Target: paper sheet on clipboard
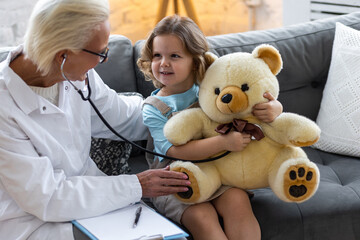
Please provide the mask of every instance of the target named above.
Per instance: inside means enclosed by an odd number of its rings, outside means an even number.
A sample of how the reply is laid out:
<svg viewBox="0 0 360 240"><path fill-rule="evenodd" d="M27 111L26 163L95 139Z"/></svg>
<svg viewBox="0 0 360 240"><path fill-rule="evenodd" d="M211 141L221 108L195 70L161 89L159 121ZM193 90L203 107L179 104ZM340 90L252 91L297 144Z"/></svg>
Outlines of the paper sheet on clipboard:
<svg viewBox="0 0 360 240"><path fill-rule="evenodd" d="M176 239L189 236L189 235L176 225L161 215L156 212L145 204L141 202L137 204L114 211L101 216L73 221L73 224L88 236L91 240L133 240L137 239L141 240L150 239ZM142 206L142 213L137 225L134 229L133 227L136 209L140 206Z"/></svg>

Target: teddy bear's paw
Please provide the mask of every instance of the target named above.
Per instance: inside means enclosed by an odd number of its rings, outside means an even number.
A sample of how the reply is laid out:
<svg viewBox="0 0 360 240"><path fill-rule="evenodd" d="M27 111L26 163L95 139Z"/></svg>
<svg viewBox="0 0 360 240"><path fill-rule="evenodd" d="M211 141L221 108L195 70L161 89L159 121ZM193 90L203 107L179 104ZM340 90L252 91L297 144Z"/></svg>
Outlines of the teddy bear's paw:
<svg viewBox="0 0 360 240"><path fill-rule="evenodd" d="M294 202L301 202L306 200L310 198L314 194L317 189L318 183L318 173L317 169L310 167L305 164L299 164L295 165L291 165L285 173L284 180L284 192L287 199Z"/></svg>
<svg viewBox="0 0 360 240"><path fill-rule="evenodd" d="M180 192L174 195L181 201L187 203L194 203L198 200L200 196L200 192L198 183L193 173L187 169L183 167L176 167L172 169L173 171L185 173L188 177L188 179L191 183L190 187L189 185L188 188L189 190L185 192Z"/></svg>
<svg viewBox="0 0 360 240"><path fill-rule="evenodd" d="M295 146L299 147L310 146L317 142L319 139L319 137L316 138L316 139L309 141L302 141L304 142L300 141L290 140L290 143L294 145Z"/></svg>

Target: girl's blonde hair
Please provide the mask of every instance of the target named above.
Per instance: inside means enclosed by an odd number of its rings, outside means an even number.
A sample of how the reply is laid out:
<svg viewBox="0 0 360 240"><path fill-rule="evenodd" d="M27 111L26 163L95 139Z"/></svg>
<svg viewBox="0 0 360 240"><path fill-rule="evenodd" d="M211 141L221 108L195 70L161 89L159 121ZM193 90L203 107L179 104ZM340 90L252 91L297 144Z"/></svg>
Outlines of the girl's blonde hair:
<svg viewBox="0 0 360 240"><path fill-rule="evenodd" d="M29 25L26 32L24 42L24 50L25 56L31 60L35 64L42 75L47 75L59 67L54 60L57 52L67 49L72 51L77 52L84 48L93 35L94 31L100 27L98 26L109 18L109 6L107 0L39 0L35 6L30 18Z"/></svg>
<svg viewBox="0 0 360 240"><path fill-rule="evenodd" d="M144 73L146 80L151 80L156 88L160 88L164 86L154 77L151 68L151 63L153 56L153 41L156 36L168 34L172 34L178 37L181 41L186 49L193 57L195 68L195 77L196 81L200 81L203 77L208 66L206 61L205 54L208 50L208 44L204 35L197 25L188 17L181 17L177 15L174 15L163 18L155 27L148 37L142 49L141 56L138 60L137 64L142 72Z"/></svg>

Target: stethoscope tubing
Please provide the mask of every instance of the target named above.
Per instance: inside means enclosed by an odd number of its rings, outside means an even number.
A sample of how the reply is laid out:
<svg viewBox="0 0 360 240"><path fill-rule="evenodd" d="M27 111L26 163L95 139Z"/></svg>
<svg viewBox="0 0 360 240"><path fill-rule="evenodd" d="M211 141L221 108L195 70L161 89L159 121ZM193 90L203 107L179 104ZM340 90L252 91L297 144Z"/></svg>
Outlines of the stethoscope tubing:
<svg viewBox="0 0 360 240"><path fill-rule="evenodd" d="M134 142L127 139L114 130L111 125L107 122L95 105L91 99L90 96L87 100L91 105L98 116L110 131L112 132L121 139L128 143L129 143L143 151L151 154L165 158L171 160L175 160L186 161L196 163L202 163L217 160L229 154L231 152L229 151L228 151L218 156L211 158L204 159L200 160L188 160L184 159L176 158L158 153L147 149L141 146ZM79 91L78 91L80 95L83 95L80 89Z"/></svg>
<svg viewBox="0 0 360 240"><path fill-rule="evenodd" d="M81 89L77 88L66 76L63 70L64 64L66 60L66 56L64 56L64 58L60 68L63 78L69 82L79 94L84 101L88 101L98 116L104 124L111 132L124 141L136 147L142 151L148 153L171 160L177 161L177 160L190 162L195 163L202 163L217 160L229 154L230 152L231 151L227 151L218 156L210 158L199 160L192 160L176 158L155 152L147 149L132 141L127 139L120 134L107 122L91 99L91 89L89 80L87 75L85 84L87 87L88 93L87 97L85 97Z"/></svg>

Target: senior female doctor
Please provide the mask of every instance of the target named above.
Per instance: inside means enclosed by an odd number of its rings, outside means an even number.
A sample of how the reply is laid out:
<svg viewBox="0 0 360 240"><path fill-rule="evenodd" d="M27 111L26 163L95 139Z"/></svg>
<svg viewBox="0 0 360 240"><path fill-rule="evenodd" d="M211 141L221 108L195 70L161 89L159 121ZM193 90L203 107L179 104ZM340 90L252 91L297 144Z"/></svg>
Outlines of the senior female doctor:
<svg viewBox="0 0 360 240"><path fill-rule="evenodd" d="M137 97L119 97L116 92L108 88L93 69L97 64L106 62L108 50L107 46L110 30L108 19L109 11L107 0L39 0L33 11L25 38L24 45L9 53L7 59L0 64L0 239L74 239L71 220L99 215L128 205L138 201L143 197L159 196L187 190L189 182L184 174L170 171L168 169L150 170L134 175L106 176L99 170L89 156L91 136L100 137L115 138L114 134L107 130L88 103L83 101L71 84L83 88L86 78L92 86L91 99L111 125L124 136L132 140L146 139L146 130L142 122L141 107L142 99ZM64 77L72 80L70 84Z"/></svg>

